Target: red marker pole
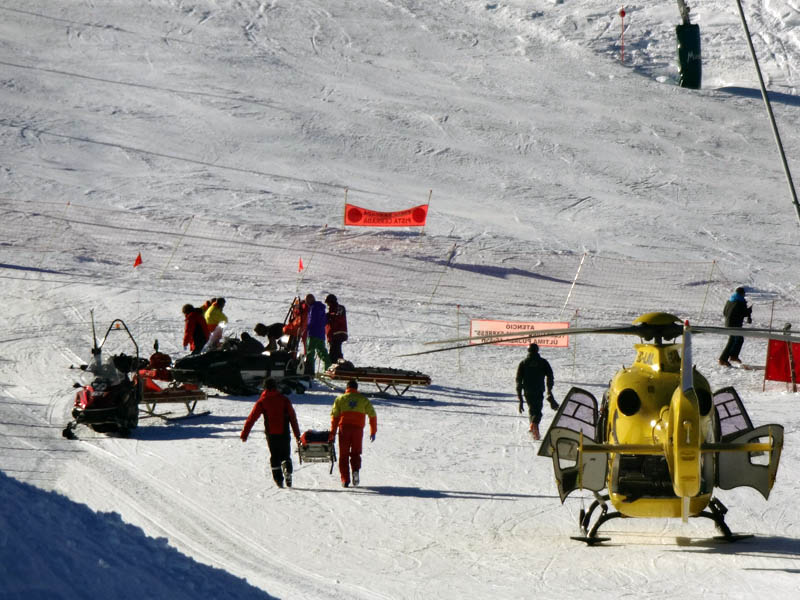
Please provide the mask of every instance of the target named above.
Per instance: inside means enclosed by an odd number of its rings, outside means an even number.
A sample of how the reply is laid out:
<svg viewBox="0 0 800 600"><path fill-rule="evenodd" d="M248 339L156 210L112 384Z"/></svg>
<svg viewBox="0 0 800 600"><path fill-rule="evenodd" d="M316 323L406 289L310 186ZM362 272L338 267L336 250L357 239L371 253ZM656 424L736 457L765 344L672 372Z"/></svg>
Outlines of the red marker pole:
<svg viewBox="0 0 800 600"><path fill-rule="evenodd" d="M619 15L621 19L621 62L624 62L624 18L626 13L623 7L619 11Z"/></svg>

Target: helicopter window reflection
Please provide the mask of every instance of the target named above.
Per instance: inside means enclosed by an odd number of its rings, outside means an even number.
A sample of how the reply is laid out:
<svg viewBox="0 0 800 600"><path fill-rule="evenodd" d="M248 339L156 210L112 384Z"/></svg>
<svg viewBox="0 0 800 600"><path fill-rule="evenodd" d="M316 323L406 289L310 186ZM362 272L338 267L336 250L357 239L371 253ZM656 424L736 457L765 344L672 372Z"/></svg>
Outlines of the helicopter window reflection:
<svg viewBox="0 0 800 600"><path fill-rule="evenodd" d="M753 430L753 425L737 393L732 387L728 387L715 392L713 397L713 401L719 417L721 438L725 440L730 436L735 436L738 432Z"/></svg>
<svg viewBox="0 0 800 600"><path fill-rule="evenodd" d="M592 395L582 390L572 389L563 403L563 408L558 416L557 426L561 427L582 433L586 436L593 437L595 432L595 425L597 417L596 401Z"/></svg>

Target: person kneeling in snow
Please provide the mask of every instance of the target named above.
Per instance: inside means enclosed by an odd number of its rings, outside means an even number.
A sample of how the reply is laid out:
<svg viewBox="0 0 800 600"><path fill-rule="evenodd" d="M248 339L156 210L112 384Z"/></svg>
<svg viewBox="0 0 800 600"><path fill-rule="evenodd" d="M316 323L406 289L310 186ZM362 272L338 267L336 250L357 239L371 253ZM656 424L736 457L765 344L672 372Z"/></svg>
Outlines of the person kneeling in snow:
<svg viewBox="0 0 800 600"><path fill-rule="evenodd" d="M290 400L278 391L276 382L272 377L264 380L264 390L252 409L245 423L240 435L241 441L246 442L251 429L260 416L264 416L266 438L270 454L270 462L273 479L278 487L284 487L284 480L287 487L292 487L293 464L291 459L290 434L290 425L298 446L300 433L295 411Z"/></svg>
<svg viewBox="0 0 800 600"><path fill-rule="evenodd" d="M359 473L361 466L361 457L363 434L366 419L369 415L370 431L370 441L374 442L377 430L377 416L369 398L358 392L357 380L349 380L347 385L345 393L336 398L333 405L331 415L331 424L329 442L333 443L337 430L339 431L339 468L343 487L348 487L351 481L351 469L352 471L352 482L354 486L359 486Z"/></svg>

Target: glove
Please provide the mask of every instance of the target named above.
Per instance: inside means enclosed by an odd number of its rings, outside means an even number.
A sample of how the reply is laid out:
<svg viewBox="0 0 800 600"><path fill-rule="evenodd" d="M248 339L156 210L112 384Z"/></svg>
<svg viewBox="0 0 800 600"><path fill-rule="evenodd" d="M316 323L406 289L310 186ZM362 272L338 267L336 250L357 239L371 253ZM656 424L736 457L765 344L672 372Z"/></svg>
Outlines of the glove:
<svg viewBox="0 0 800 600"><path fill-rule="evenodd" d="M750 316L747 317L747 322L750 324L752 324L752 317Z"/></svg>
<svg viewBox="0 0 800 600"><path fill-rule="evenodd" d="M333 443L335 439L335 431L332 431L329 435L328 439L328 443Z"/></svg>
<svg viewBox="0 0 800 600"><path fill-rule="evenodd" d="M518 396L519 404L518 411L521 415L523 412L523 400L521 395Z"/></svg>
<svg viewBox="0 0 800 600"><path fill-rule="evenodd" d="M552 392L548 392L546 398L551 408L551 409L556 410L559 408L559 405L555 400L552 394Z"/></svg>
<svg viewBox="0 0 800 600"><path fill-rule="evenodd" d="M375 441L376 435L374 433L370 435L370 441L373 442Z"/></svg>

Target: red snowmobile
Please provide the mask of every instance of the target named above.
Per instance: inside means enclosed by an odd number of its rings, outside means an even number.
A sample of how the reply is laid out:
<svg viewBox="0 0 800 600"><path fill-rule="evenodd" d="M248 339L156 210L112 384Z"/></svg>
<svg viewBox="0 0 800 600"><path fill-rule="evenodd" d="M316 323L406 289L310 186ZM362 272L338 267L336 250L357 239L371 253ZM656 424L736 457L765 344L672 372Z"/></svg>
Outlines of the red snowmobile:
<svg viewBox="0 0 800 600"><path fill-rule="evenodd" d="M122 436L126 436L138 425L139 405L143 395L142 384L138 378L129 376L143 366L143 362L139 357L138 347L131 333L123 321L119 319L114 320L109 327L101 343L98 345L95 333L94 320L92 314L92 328L93 338L92 359L89 364L79 367L83 370L80 383L75 384L77 390L72 411L73 421L67 424L62 434L65 438L75 439L74 429L80 424L84 424L98 432L106 433L115 432ZM112 331L125 331L133 347L133 354L118 353L103 360L102 349Z"/></svg>

